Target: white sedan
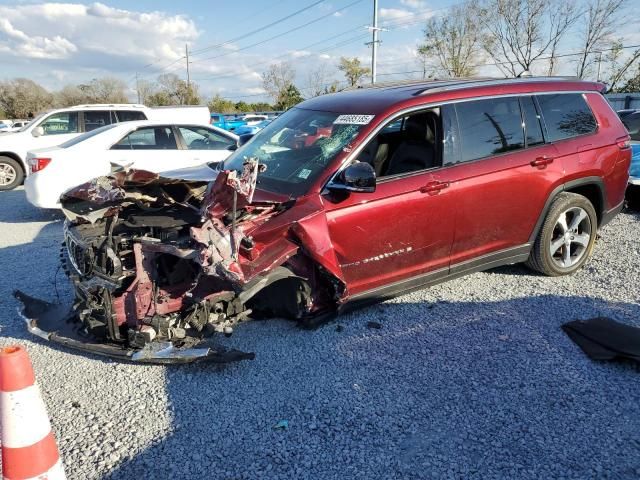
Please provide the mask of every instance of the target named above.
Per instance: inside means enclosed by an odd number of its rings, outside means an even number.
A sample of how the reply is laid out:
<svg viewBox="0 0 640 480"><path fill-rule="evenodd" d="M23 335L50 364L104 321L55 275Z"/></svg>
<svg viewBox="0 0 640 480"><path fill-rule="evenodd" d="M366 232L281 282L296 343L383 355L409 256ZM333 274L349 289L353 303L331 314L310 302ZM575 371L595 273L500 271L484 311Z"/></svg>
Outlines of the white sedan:
<svg viewBox="0 0 640 480"><path fill-rule="evenodd" d="M55 147L30 151L27 155L29 170L25 183L26 196L30 203L41 208L59 208L59 199L62 193L94 178L110 173L112 164L159 173L167 171L223 161L238 147L238 137L234 134L213 126L165 123L145 121L134 121L106 126L84 134Z"/></svg>

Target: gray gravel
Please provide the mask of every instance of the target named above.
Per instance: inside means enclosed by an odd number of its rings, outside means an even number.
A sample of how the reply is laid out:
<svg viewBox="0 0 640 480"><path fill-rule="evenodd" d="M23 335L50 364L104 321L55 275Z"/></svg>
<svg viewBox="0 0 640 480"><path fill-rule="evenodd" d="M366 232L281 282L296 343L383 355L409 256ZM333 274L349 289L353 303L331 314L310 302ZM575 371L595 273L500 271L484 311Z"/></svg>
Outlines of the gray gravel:
<svg viewBox="0 0 640 480"><path fill-rule="evenodd" d="M640 370L631 363L598 363L589 360L562 332L559 325L571 319L605 315L640 327L640 213L624 213L603 231L591 263L575 277L554 279L534 275L518 265L477 274L346 315L315 331L301 331L288 322L278 320L242 325L226 344L257 353L256 360L223 367L208 365L165 367L122 364L58 349L27 336L15 311L17 305L10 292L16 287L49 299L56 298L54 282L61 231L61 216L29 207L21 190L0 193L0 264L4 274L0 281L0 344L22 343L30 352L58 440L69 479L134 478L299 479L401 478L636 479L640 477ZM58 288L61 298L71 293L60 271ZM273 429L280 420L288 420L288 429ZM371 321L382 324L382 329L366 327Z"/></svg>

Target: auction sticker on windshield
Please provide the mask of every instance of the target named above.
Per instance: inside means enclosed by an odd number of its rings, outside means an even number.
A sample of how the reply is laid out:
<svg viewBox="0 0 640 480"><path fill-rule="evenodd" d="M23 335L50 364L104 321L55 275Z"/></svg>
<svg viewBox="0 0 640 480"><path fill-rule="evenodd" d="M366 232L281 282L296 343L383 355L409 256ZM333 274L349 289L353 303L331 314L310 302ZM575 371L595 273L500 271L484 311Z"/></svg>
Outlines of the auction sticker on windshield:
<svg viewBox="0 0 640 480"><path fill-rule="evenodd" d="M336 124L346 124L367 125L374 117L374 115L350 115L339 115L333 123Z"/></svg>

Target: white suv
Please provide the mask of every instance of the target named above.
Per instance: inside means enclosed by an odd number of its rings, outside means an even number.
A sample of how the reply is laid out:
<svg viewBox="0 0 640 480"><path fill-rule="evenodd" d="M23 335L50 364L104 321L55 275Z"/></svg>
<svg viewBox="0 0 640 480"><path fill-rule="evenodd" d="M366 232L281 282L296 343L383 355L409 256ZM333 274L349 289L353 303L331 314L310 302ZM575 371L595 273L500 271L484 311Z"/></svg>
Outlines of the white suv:
<svg viewBox="0 0 640 480"><path fill-rule="evenodd" d="M85 132L113 123L127 121L147 119L146 108L142 105L125 104L121 105L85 105L53 110L40 115L16 132L0 135L0 190L12 190L21 184L28 170L26 163L27 151L33 149L51 147L67 141Z"/></svg>

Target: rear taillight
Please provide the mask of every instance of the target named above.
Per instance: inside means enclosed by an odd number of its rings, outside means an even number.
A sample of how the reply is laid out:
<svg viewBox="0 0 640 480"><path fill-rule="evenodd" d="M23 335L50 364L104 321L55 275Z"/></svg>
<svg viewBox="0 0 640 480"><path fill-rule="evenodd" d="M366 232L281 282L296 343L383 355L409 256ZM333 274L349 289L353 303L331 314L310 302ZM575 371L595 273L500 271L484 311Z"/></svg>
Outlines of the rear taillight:
<svg viewBox="0 0 640 480"><path fill-rule="evenodd" d="M40 171L44 169L51 161L51 159L49 158L32 158L31 160L30 158L31 173L35 173Z"/></svg>
<svg viewBox="0 0 640 480"><path fill-rule="evenodd" d="M623 136L625 137L620 137L616 139L616 142L618 146L621 150L627 149L631 147L630 138L629 136Z"/></svg>

